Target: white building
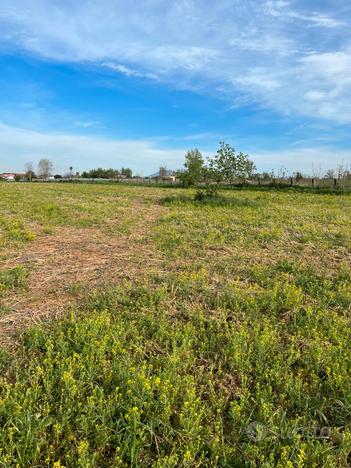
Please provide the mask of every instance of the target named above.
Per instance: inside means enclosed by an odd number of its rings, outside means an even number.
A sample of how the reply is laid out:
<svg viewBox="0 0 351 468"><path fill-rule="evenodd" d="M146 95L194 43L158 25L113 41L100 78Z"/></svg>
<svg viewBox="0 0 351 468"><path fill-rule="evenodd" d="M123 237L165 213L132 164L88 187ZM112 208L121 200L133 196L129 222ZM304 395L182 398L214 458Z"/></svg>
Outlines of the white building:
<svg viewBox="0 0 351 468"><path fill-rule="evenodd" d="M16 176L16 174L14 173L2 173L1 175L0 173L0 178L3 179L11 181L14 181Z"/></svg>

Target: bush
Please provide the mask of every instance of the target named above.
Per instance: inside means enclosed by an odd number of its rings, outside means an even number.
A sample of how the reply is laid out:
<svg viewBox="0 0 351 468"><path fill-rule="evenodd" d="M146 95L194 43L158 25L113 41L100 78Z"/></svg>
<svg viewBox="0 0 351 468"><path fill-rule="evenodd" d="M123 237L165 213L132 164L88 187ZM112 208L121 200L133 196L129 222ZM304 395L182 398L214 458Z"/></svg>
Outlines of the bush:
<svg viewBox="0 0 351 468"><path fill-rule="evenodd" d="M218 197L218 186L213 184L208 184L205 189L201 188L197 190L195 195L194 198L195 201L202 201L206 199L212 199Z"/></svg>
<svg viewBox="0 0 351 468"><path fill-rule="evenodd" d="M198 189L196 192L195 197L194 195L194 200L197 201L203 201L206 196L205 192L203 191L205 190Z"/></svg>

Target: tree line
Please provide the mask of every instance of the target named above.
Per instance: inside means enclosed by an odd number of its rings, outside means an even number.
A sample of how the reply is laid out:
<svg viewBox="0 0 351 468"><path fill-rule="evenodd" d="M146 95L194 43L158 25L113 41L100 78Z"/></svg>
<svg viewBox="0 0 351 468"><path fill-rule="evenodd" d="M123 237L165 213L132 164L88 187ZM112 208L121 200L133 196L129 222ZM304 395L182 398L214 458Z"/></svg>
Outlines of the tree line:
<svg viewBox="0 0 351 468"><path fill-rule="evenodd" d="M214 156L205 159L197 148L190 150L186 153L184 167L177 171L169 171L163 166L159 168L158 179L161 180L171 173L185 186L193 186L199 183L204 183L208 186L224 183L231 184L235 181L243 182L247 180L256 178L263 181L293 178L297 181L307 178L318 179L341 179L345 180L351 178L350 166L344 163L340 164L336 170L330 169L324 175L320 166L312 166L312 175L306 177L299 171L291 175L282 167L276 174L275 171L258 173L255 165L248 155L241 152L237 152L230 144L220 141L219 148ZM131 169L123 166L120 170L111 168L107 169L98 168L74 174L72 165L63 177L68 178L79 177L89 179L113 179L124 178L128 179L134 177ZM52 161L47 158L42 158L37 165L37 174L34 170L34 166L32 162L27 163L25 167L25 178L29 181L37 177L46 179L52 176L54 167ZM58 173L54 178L63 178Z"/></svg>
<svg viewBox="0 0 351 468"><path fill-rule="evenodd" d="M25 180L31 181L36 178L49 179L47 178L53 177L59 179L63 177L68 178L75 178L79 177L83 178L102 179L113 179L121 177L126 178L131 178L133 175L131 168L123 167L119 170L110 168L111 169L96 168L98 169L92 169L88 171L84 171L81 175L77 172L73 173L73 166L69 166L69 171L63 176L60 174L53 175L54 167L53 162L47 158L42 158L38 163L36 173L33 162L29 162L25 164Z"/></svg>
<svg viewBox="0 0 351 468"><path fill-rule="evenodd" d="M82 178L103 179L115 179L120 177L127 178L132 178L133 174L131 169L122 167L120 170L112 169L113 168L107 169L100 168L94 169L92 169L88 171L84 171L81 175Z"/></svg>

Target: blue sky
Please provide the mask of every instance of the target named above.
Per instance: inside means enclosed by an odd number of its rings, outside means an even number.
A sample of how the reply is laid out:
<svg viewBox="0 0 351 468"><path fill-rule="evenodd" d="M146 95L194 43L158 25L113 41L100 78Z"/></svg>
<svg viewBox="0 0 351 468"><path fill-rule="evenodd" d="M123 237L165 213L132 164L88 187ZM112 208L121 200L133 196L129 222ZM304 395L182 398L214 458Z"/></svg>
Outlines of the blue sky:
<svg viewBox="0 0 351 468"><path fill-rule="evenodd" d="M351 3L346 0L245 0L223 0L216 2L205 0L135 0L128 2L117 0L86 1L82 0L1 0L0 8L0 171L22 170L27 161L37 162L43 155L53 160L56 172L67 172L69 166L82 170L98 166L113 167L130 166L135 172L146 175L155 171L162 164L173 170L181 167L186 149L197 147L206 155L214 154L221 139L252 156L260 170L285 167L290 171L318 172L320 164L323 169L351 162Z"/></svg>

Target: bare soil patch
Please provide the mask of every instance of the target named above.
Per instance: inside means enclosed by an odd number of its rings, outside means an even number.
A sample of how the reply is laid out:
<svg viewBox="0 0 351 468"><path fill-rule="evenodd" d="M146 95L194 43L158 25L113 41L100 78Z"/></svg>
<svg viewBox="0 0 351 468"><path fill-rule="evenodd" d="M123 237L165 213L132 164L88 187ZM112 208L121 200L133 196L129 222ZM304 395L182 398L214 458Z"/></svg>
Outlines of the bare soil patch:
<svg viewBox="0 0 351 468"><path fill-rule="evenodd" d="M57 228L53 235L41 236L29 244L13 258L2 263L1 268L10 268L20 265L28 268L30 272L27 289L8 296L5 301L8 312L0 316L0 346L10 349L16 346L18 334L32 324L58 318L77 301L77 294L72 294L72 288L78 285L94 288L101 283L107 284L142 276L151 271L161 271L163 261L162 254L156 250L148 240L148 235L153 224L161 214L162 209L158 206L146 206L137 200L131 209L136 222L130 234L115 234L107 233L103 226L99 228L77 228L71 227Z"/></svg>

